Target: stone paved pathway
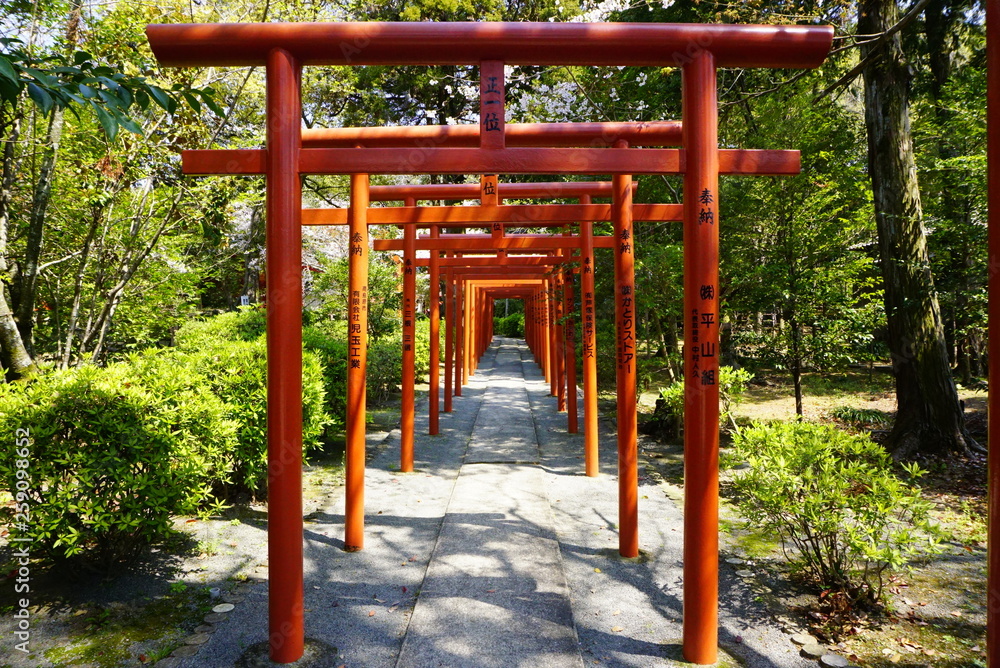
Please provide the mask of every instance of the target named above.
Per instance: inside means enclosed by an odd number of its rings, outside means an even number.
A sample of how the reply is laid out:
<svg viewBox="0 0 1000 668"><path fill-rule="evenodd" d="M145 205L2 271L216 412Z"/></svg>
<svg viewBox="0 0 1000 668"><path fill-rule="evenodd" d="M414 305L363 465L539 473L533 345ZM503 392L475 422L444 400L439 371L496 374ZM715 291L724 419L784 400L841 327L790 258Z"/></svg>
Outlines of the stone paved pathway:
<svg viewBox="0 0 1000 668"><path fill-rule="evenodd" d="M354 668L509 667L652 666L681 665L681 506L656 483L640 481L640 559L624 560L617 555L615 436L602 421L600 477L583 476L582 435L566 434L566 416L555 411L555 401L522 341L497 338L449 414L441 414L441 435L426 436L426 415L417 410L416 473L398 473L398 430L382 443L371 443L366 483L366 545L362 552L343 552L343 492L339 492L324 511L308 515L306 527L306 635L337 647L337 654L312 665ZM752 599L752 592L724 565L721 585L720 642L728 652L721 656L753 666L812 667ZM174 665L232 667L249 646L267 639L266 585L256 585L196 655Z"/></svg>

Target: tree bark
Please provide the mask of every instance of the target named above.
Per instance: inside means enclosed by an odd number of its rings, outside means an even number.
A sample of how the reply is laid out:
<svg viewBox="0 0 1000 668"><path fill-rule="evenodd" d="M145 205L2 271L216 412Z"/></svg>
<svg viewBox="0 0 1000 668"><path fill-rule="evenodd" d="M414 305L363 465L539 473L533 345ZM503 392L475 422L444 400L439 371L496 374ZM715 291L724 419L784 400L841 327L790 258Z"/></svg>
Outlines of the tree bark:
<svg viewBox="0 0 1000 668"><path fill-rule="evenodd" d="M56 160L61 139L64 117L64 109L57 107L52 110L45 143L41 165L30 212L25 252L17 295L17 302L15 315L22 340L29 353L34 354L33 343L34 311L37 289L38 270L43 244L43 234L46 212L50 200Z"/></svg>
<svg viewBox="0 0 1000 668"><path fill-rule="evenodd" d="M895 423L885 445L895 459L908 459L917 455L955 453L966 455L981 448L968 434L949 365L942 322L928 257L909 118L908 94L909 76L898 33L877 47L881 53L863 69L869 174L872 184L891 355L896 382L898 408ZM896 0L862 0L857 32L876 35L887 30L899 20ZM862 58L869 56L870 47L862 47Z"/></svg>
<svg viewBox="0 0 1000 668"><path fill-rule="evenodd" d="M42 154L42 160L30 210L25 253L15 307L15 316L24 346L31 356L35 354L33 343L34 314L39 266L43 243L43 234L46 212L51 196L55 167L63 130L65 109L57 104L52 110ZM65 36L67 52L71 54L79 39L82 0L71 0Z"/></svg>
<svg viewBox="0 0 1000 668"><path fill-rule="evenodd" d="M0 122L0 136L6 137L3 150L2 167L0 174L0 363L13 380L33 373L36 369L33 359L25 347L11 308L7 290L9 266L7 260L8 220L8 212L15 171L15 157L14 148L18 140L20 119L15 111L11 110L10 121ZM4 129L7 124L11 127L9 137ZM0 374L0 379L4 378L4 374Z"/></svg>

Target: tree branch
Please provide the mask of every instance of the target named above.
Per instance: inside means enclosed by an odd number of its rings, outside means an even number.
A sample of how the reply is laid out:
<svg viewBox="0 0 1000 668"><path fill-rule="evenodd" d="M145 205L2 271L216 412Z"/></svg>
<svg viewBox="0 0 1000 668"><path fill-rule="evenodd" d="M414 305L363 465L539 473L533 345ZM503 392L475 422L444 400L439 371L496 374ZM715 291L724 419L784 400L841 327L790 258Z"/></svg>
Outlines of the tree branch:
<svg viewBox="0 0 1000 668"><path fill-rule="evenodd" d="M861 44L871 44L869 53L859 63L813 99L814 104L835 90L852 82L869 65L881 57L883 53L878 49L881 45L915 19L932 0L918 0L912 8L893 26L886 31L872 43L868 41Z"/></svg>
<svg viewBox="0 0 1000 668"><path fill-rule="evenodd" d="M38 272L39 274L44 270L49 267L63 262L71 259L81 254L83 250L78 250L62 258L48 262L43 264L38 267Z"/></svg>

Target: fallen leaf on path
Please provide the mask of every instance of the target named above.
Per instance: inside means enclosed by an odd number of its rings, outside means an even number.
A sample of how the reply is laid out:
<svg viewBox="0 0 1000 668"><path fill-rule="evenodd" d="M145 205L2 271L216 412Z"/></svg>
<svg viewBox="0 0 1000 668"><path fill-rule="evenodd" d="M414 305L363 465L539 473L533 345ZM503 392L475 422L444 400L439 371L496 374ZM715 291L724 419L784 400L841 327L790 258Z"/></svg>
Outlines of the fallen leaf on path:
<svg viewBox="0 0 1000 668"><path fill-rule="evenodd" d="M623 627L617 626L611 628L612 632L616 632L614 633L620 632L624 630Z"/></svg>
<svg viewBox="0 0 1000 668"><path fill-rule="evenodd" d="M595 567L594 570L595 573L600 573L602 572L600 568Z"/></svg>
<svg viewBox="0 0 1000 668"><path fill-rule="evenodd" d="M370 612L369 610L368 616L371 617L375 615L376 613L376 611L375 610L371 610Z"/></svg>
<svg viewBox="0 0 1000 668"><path fill-rule="evenodd" d="M616 616L621 614L621 610L617 610L613 612L612 615Z"/></svg>

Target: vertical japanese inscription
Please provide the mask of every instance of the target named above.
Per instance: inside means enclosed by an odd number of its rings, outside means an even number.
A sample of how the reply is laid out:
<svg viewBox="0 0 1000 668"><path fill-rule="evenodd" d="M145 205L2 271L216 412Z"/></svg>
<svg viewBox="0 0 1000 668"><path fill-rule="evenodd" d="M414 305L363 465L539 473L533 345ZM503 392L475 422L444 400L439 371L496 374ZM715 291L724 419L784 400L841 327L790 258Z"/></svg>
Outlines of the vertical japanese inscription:
<svg viewBox="0 0 1000 668"><path fill-rule="evenodd" d="M634 284L630 281L623 281L619 285L616 297L619 301L620 307L620 334L618 344L618 369L631 373L635 355ZM618 234L618 245L616 251L619 256L620 267L627 267L631 268L633 259L632 225L627 225ZM630 277L632 272L627 272Z"/></svg>
<svg viewBox="0 0 1000 668"><path fill-rule="evenodd" d="M414 309L413 297L409 290L404 290L403 315L403 350L407 352L411 351L413 347ZM413 260L408 257L404 261L404 274L409 284L415 279L414 272Z"/></svg>
<svg viewBox="0 0 1000 668"><path fill-rule="evenodd" d="M368 303L367 296L367 283L363 283L358 290L352 290L350 296L349 327L349 363L351 368L360 369L362 365L363 328L367 320ZM359 232L354 232L350 239L349 252L351 256L364 257L364 246L366 242L364 235Z"/></svg>
<svg viewBox="0 0 1000 668"><path fill-rule="evenodd" d="M701 386L712 386L718 383L718 366L716 358L718 335L718 325L716 307L717 286L713 284L701 284L698 288L696 307L692 308L690 313L691 343L689 354L691 363L690 372L693 380ZM716 220L715 207L715 196L711 189L705 188L698 193L698 208L697 225L714 225Z"/></svg>
<svg viewBox="0 0 1000 668"><path fill-rule="evenodd" d="M505 96L504 63L500 61L483 61L480 65L480 148L503 149L505 145Z"/></svg>

